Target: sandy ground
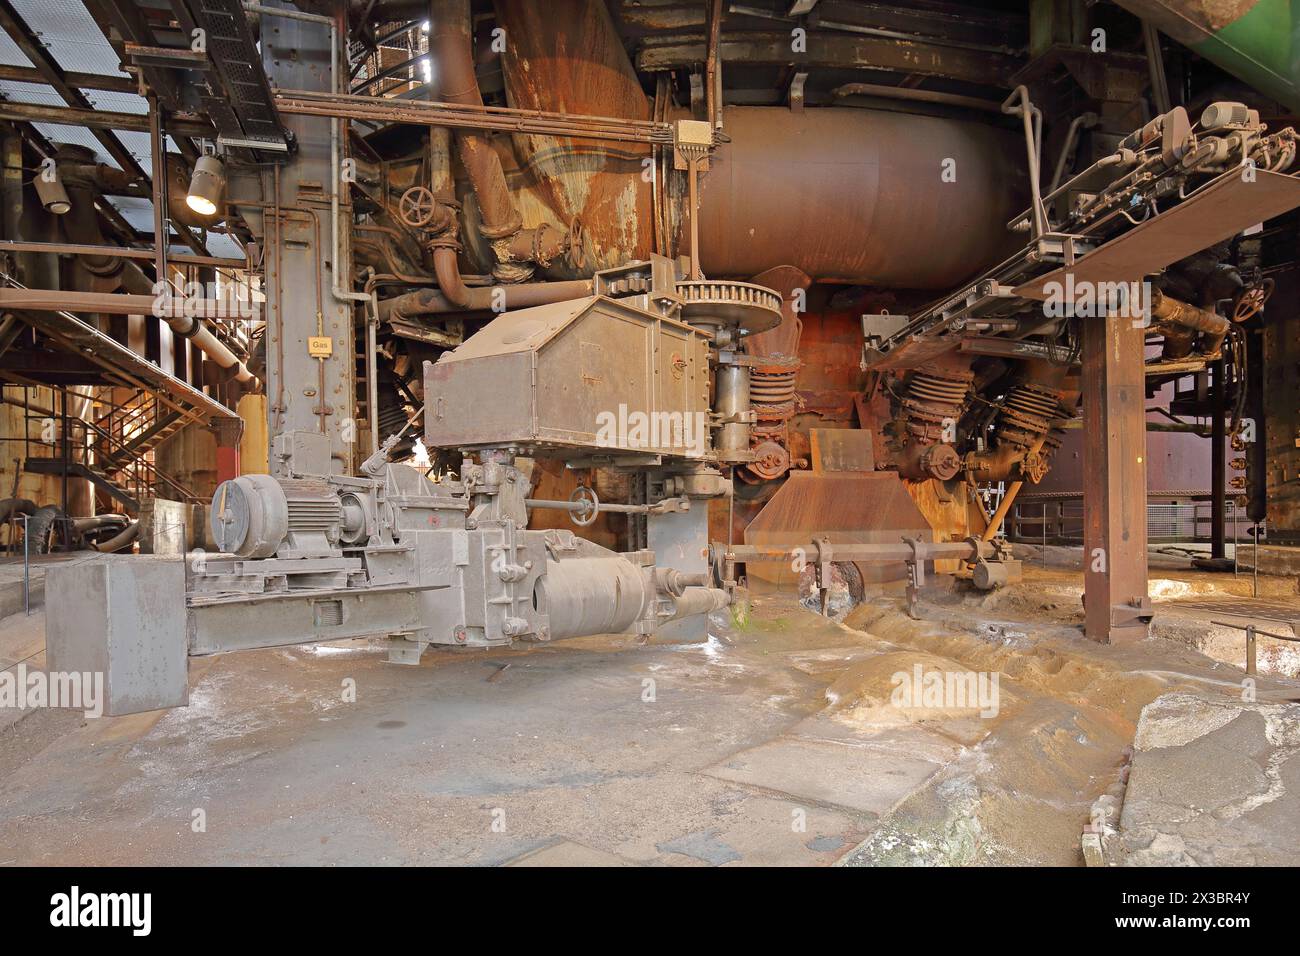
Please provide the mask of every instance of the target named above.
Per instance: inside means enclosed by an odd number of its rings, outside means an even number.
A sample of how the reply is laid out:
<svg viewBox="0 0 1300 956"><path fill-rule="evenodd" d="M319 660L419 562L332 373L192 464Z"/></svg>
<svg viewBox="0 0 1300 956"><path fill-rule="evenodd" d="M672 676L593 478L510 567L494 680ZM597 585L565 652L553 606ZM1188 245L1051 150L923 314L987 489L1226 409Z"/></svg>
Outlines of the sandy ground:
<svg viewBox="0 0 1300 956"><path fill-rule="evenodd" d="M1062 566L1030 571L1025 584L989 596L941 582L926 590L919 621L906 617L896 597L877 598L838 622L821 619L784 594L754 594L745 615L716 615L707 644L638 646L630 637L590 638L506 653L428 652L418 668L388 665L382 647L368 642L251 652L192 661L189 708L97 721L69 711L42 710L0 722L0 864L518 864L747 865L1081 863L1080 834L1094 799L1120 786L1138 714L1146 703L1173 689L1240 694L1240 636L1233 664L1207 657L1181 632L1199 627L1170 610L1168 632L1134 647L1100 648L1080 636L1079 580L1066 555L1043 557ZM968 706L899 706L891 697L897 677L919 664L923 671L999 676L996 714ZM41 663L42 618L16 616L0 622L0 666ZM1230 576L1171 571L1168 580L1215 595ZM1265 676L1258 687L1261 700L1299 699L1300 683ZM1294 581L1267 582L1280 600Z"/></svg>

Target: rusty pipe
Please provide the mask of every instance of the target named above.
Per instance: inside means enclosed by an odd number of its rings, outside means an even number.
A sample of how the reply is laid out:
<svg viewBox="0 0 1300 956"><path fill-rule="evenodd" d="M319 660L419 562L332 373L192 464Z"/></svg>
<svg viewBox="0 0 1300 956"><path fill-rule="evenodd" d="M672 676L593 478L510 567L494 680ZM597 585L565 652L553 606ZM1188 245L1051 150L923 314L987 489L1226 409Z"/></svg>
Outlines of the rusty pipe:
<svg viewBox="0 0 1300 956"><path fill-rule="evenodd" d="M1167 326L1172 325L1203 334L1202 353L1208 356L1217 356L1231 325L1230 321L1213 311L1198 307L1163 294L1158 288L1153 288L1151 294L1151 315L1154 322ZM1187 338L1175 330L1168 351L1176 353L1171 357L1184 357L1190 350L1182 352L1182 356L1175 354L1187 345Z"/></svg>
<svg viewBox="0 0 1300 956"><path fill-rule="evenodd" d="M90 549L96 551L104 553L111 553L117 551L135 541L139 536L141 523L137 520L133 520L117 535L105 541L90 545Z"/></svg>
<svg viewBox="0 0 1300 956"><path fill-rule="evenodd" d="M919 541L900 543L828 543L831 561L856 563L925 561L950 559L972 561L988 559L995 554L992 545L977 538L969 538L957 541L935 542ZM822 561L821 546L824 536L818 532L810 542L791 548L744 544L714 545L723 549L723 557L734 562L784 561L800 557L809 567Z"/></svg>
<svg viewBox="0 0 1300 956"><path fill-rule="evenodd" d="M408 320L420 315L451 313L461 311L486 311L494 308L519 309L590 296L592 292L592 284L588 279L552 282L507 284L494 287L465 288L465 304L461 305L451 301L445 294L435 289L424 289L379 301L379 319L386 322ZM501 297L496 303L492 302L494 292Z"/></svg>
<svg viewBox="0 0 1300 956"><path fill-rule="evenodd" d="M982 542L991 542L997 535L998 530L1001 526L1014 503L1025 482L1021 480L1015 480L1008 485L1001 501L994 514L990 517L985 529L980 538ZM1045 433L1028 451L1027 456L1037 456L1047 438Z"/></svg>
<svg viewBox="0 0 1300 956"><path fill-rule="evenodd" d="M546 283L506 284L500 286L468 288L460 275L456 250L447 244L434 247L433 254L435 273L442 294L446 301L459 309L474 310L522 308L592 295L592 283L588 280Z"/></svg>
<svg viewBox="0 0 1300 956"><path fill-rule="evenodd" d="M498 276L506 281L519 281L531 275L532 267L511 262L510 242L523 228L523 221L511 198L500 159L485 136L475 130L457 129L454 136L461 159L478 202L482 223L479 231L491 242L498 264ZM477 108L484 106L477 80L472 47L472 24L469 0L430 0L431 31L430 47L435 53L443 99L450 103Z"/></svg>
<svg viewBox="0 0 1300 956"><path fill-rule="evenodd" d="M720 83L719 79L721 23L724 15L722 0L711 0L707 17L707 30L705 76L705 94L707 119L713 129L720 127Z"/></svg>
<svg viewBox="0 0 1300 956"><path fill-rule="evenodd" d="M109 528L123 529L130 523L130 519L125 515L116 513L106 513L92 516L71 519L72 528L78 534L84 534L90 531Z"/></svg>
<svg viewBox="0 0 1300 956"><path fill-rule="evenodd" d="M471 296L461 277L457 261L457 251L451 246L439 246L433 249L433 257L435 276L444 297L453 304L468 309Z"/></svg>

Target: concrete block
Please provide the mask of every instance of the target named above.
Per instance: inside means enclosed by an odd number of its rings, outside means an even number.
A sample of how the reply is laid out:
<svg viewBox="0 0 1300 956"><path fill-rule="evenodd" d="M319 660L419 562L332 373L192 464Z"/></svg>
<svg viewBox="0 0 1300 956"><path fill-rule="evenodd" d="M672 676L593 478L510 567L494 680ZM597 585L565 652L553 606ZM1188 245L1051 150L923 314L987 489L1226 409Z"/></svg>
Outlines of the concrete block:
<svg viewBox="0 0 1300 956"><path fill-rule="evenodd" d="M47 660L51 671L103 673L106 716L115 716L188 704L186 613L183 559L106 555L87 561L47 568Z"/></svg>
<svg viewBox="0 0 1300 956"><path fill-rule="evenodd" d="M158 498L142 500L139 514L140 528L139 539L141 554L181 555L185 552L193 518L190 507L184 503Z"/></svg>

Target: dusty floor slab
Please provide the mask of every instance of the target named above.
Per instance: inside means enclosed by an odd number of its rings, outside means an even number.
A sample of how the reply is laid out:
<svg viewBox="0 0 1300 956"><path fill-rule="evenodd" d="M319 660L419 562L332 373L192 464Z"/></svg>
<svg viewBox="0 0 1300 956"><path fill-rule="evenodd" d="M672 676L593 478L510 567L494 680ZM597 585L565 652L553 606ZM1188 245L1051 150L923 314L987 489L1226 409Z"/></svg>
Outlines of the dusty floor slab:
<svg viewBox="0 0 1300 956"><path fill-rule="evenodd" d="M1178 642L1154 640L1132 648L1101 648L1082 639L1077 626L1077 574L1032 572L1027 586L992 596L934 585L913 621L893 597L862 606L841 625L813 615L786 594L756 594L748 621L714 617L711 639L703 644L638 646L631 637L591 638L488 654L429 652L417 668L387 665L382 646L366 642L253 652L191 660L192 705L185 709L94 721L53 711L27 715L0 737L0 863L155 864L547 864L712 866L931 863L1082 863L1079 836L1093 802L1117 781L1143 705L1172 690L1239 694L1241 671ZM970 708L903 710L890 706L891 676L916 666L1001 675L1000 706L986 717ZM0 630L0 655L10 661L39 650L40 615ZM1300 686L1260 677L1260 697L1300 697Z"/></svg>
<svg viewBox="0 0 1300 956"><path fill-rule="evenodd" d="M1167 694L1143 709L1134 745L1132 763L1120 818L1117 862L1131 865L1293 865L1300 856L1300 704L1260 704L1192 694Z"/></svg>

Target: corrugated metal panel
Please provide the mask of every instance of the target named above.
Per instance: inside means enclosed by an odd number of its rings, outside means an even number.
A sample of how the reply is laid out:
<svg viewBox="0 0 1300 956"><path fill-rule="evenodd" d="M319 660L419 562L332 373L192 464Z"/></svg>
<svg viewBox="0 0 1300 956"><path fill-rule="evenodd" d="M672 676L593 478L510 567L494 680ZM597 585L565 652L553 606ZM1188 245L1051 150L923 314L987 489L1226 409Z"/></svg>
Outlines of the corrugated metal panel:
<svg viewBox="0 0 1300 956"><path fill-rule="evenodd" d="M126 131L118 130L113 133L127 150L131 152L145 172L152 177L152 155L150 137L148 133L137 131ZM167 151L173 153L179 153L179 149L174 141L168 136L166 144Z"/></svg>
<svg viewBox="0 0 1300 956"><path fill-rule="evenodd" d="M141 232L152 233L154 227L152 202L148 199L141 197L112 197L108 200L112 205L132 227Z"/></svg>
<svg viewBox="0 0 1300 956"><path fill-rule="evenodd" d="M79 0L11 0L13 6L32 31L36 33L59 65L66 71L76 71L101 75L125 76L119 65L119 58L93 19Z"/></svg>
<svg viewBox="0 0 1300 956"><path fill-rule="evenodd" d="M148 111L148 104L145 98L134 94L112 91L84 90L84 94L95 108L108 111L145 115Z"/></svg>
<svg viewBox="0 0 1300 956"><path fill-rule="evenodd" d="M18 47L14 40L5 31L0 31L0 62L5 65L31 67L32 65L28 59Z"/></svg>
<svg viewBox="0 0 1300 956"><path fill-rule="evenodd" d="M48 84L31 83L18 81L0 80L0 97L8 101L16 103L45 105L63 107L68 105L56 90ZM0 35L5 35L1 30Z"/></svg>
<svg viewBox="0 0 1300 956"><path fill-rule="evenodd" d="M89 130L84 127L49 123L33 123L34 127L51 142L57 144L72 144L84 146L91 150L97 162L105 163L117 167L118 165L105 151Z"/></svg>
<svg viewBox="0 0 1300 956"><path fill-rule="evenodd" d="M244 258L244 252L236 241L230 236L223 234L209 233L206 242L207 249L215 256L234 258ZM188 247L181 251L189 251Z"/></svg>

